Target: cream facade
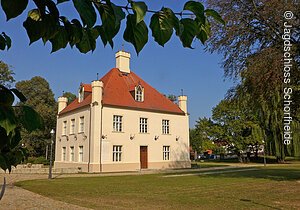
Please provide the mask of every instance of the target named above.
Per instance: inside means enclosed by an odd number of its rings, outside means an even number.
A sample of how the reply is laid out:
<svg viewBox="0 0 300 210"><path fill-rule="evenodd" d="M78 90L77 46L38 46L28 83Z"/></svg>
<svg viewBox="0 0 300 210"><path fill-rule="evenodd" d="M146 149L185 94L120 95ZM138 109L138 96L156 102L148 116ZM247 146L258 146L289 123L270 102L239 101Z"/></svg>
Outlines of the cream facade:
<svg viewBox="0 0 300 210"><path fill-rule="evenodd" d="M187 96L178 96L178 105L172 104L157 93L141 81L137 82L133 89L130 84L128 89L124 93L124 98L111 97L116 91L120 91L121 84L113 90L108 85L122 76L117 76L109 82L104 76L102 80L91 82L91 92L79 92L79 100L67 106L66 98L61 97L57 100L59 104L56 133L55 168L77 168L84 172L103 172L126 171L134 171L144 169L190 168L189 147L189 129L187 107ZM125 52L118 52L116 55L116 62L118 69L123 76L126 84L138 77L132 77L130 81L127 76L132 74L129 67L130 54ZM152 107L152 102L157 103L157 100L161 100L161 109L155 104ZM142 92L137 92L138 86L142 86ZM174 106L179 106L178 112ZM80 94L85 94L84 98ZM126 95L128 91L131 93Z"/></svg>

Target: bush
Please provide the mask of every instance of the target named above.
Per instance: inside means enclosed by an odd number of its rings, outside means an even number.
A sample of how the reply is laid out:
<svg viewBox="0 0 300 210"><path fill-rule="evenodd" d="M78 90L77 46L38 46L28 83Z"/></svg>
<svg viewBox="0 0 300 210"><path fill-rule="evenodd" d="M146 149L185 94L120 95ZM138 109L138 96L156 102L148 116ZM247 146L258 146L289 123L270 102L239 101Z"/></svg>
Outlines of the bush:
<svg viewBox="0 0 300 210"><path fill-rule="evenodd" d="M27 157L29 158L25 161L24 162L25 164L29 163L34 164L40 164L49 165L49 160L46 160L46 158L42 156L38 157Z"/></svg>

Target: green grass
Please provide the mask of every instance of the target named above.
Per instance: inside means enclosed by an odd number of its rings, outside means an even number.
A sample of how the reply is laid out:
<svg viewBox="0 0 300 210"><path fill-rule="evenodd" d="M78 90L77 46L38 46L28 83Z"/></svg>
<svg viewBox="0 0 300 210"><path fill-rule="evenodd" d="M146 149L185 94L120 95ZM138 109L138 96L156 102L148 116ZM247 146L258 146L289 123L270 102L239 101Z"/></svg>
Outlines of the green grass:
<svg viewBox="0 0 300 210"><path fill-rule="evenodd" d="M253 171L237 172L218 174L202 175L175 177L166 177L162 174L122 176L61 178L52 180L36 180L19 182L17 185L33 192L59 200L86 207L97 209L300 209L300 163L296 164L292 164L268 166L267 168L260 167Z"/></svg>
<svg viewBox="0 0 300 210"><path fill-rule="evenodd" d="M229 166L229 165L222 163L210 162L206 162L202 161L204 162L192 162L192 168L207 168L222 167Z"/></svg>

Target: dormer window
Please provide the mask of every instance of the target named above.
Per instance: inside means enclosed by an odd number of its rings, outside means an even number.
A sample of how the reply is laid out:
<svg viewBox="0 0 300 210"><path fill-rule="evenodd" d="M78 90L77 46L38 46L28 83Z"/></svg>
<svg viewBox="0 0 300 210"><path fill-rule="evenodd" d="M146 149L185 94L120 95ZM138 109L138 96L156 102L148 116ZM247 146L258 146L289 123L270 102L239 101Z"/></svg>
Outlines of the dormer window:
<svg viewBox="0 0 300 210"><path fill-rule="evenodd" d="M83 101L84 97L84 87L82 86L79 90L79 95L78 99L79 101L78 100L79 103Z"/></svg>
<svg viewBox="0 0 300 210"><path fill-rule="evenodd" d="M143 102L144 100L144 88L140 85L139 85L135 87L135 99L136 101Z"/></svg>

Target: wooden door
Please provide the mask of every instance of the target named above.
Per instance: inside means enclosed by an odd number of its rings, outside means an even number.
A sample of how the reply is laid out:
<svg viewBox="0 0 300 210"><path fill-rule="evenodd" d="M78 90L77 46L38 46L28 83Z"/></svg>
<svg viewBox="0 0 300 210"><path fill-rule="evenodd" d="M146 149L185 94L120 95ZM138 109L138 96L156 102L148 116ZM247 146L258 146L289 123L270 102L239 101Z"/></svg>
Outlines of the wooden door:
<svg viewBox="0 0 300 210"><path fill-rule="evenodd" d="M141 169L147 169L148 167L148 157L147 146L140 146L140 161Z"/></svg>

